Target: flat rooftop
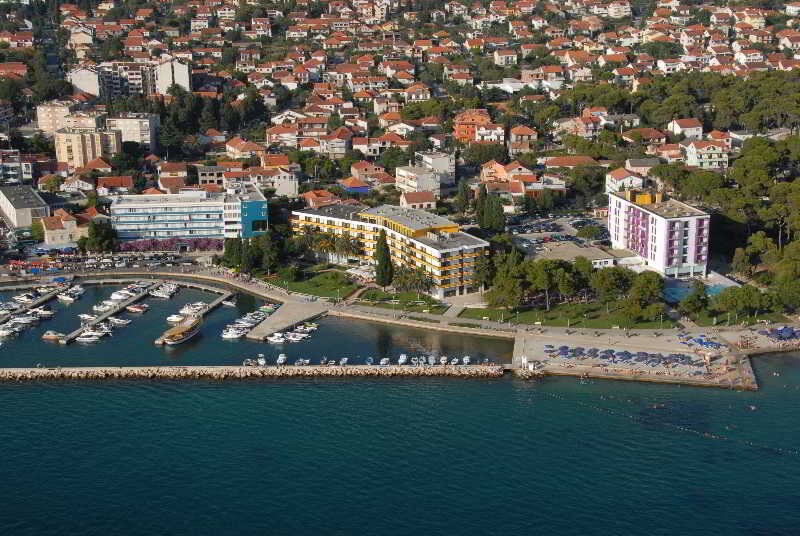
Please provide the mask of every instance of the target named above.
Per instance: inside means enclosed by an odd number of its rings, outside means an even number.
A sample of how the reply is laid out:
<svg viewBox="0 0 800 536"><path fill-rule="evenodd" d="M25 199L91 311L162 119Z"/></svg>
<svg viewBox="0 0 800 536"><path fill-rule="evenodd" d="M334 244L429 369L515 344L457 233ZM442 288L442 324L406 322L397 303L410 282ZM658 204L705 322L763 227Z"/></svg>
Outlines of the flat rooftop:
<svg viewBox="0 0 800 536"><path fill-rule="evenodd" d="M7 199L14 209L25 209L46 207L47 203L41 198L38 193L29 186L25 185L15 185L13 186L6 186L0 187L0 193Z"/></svg>
<svg viewBox="0 0 800 536"><path fill-rule="evenodd" d="M488 247L489 243L479 238L464 232L459 231L454 233L439 233L437 234L431 233L424 237L419 237L415 238L418 242L438 250L446 250L464 248L471 248L483 246Z"/></svg>
<svg viewBox="0 0 800 536"><path fill-rule="evenodd" d="M445 218L420 209L405 208L391 205L381 205L381 206L362 211L363 214L372 215L389 219L399 224L416 231L432 228L443 227L452 227L455 223Z"/></svg>
<svg viewBox="0 0 800 536"><path fill-rule="evenodd" d="M355 214L362 212L369 207L362 204L334 204L315 209L310 208L295 210L294 212L313 216L328 217L340 219L356 219Z"/></svg>
<svg viewBox="0 0 800 536"><path fill-rule="evenodd" d="M624 195L617 193L613 193L612 195L629 202L642 209L664 218L680 218L687 217L708 216L709 214L699 209L685 203L670 198L658 202L650 203L637 203L627 200Z"/></svg>

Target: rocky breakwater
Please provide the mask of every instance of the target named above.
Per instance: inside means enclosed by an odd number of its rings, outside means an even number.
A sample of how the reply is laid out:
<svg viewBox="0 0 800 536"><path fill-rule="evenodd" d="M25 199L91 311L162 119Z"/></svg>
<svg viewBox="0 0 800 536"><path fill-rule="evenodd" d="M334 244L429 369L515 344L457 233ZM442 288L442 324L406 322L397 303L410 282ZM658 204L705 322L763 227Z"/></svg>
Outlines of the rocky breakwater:
<svg viewBox="0 0 800 536"><path fill-rule="evenodd" d="M255 367L246 366L126 367L73 367L51 368L12 368L0 369L0 382L53 381L57 380L76 381L111 380L156 380L160 379L179 380L239 380L265 378L350 377L354 378L389 377L407 378L421 377L494 378L503 376L503 367L498 365L440 366L415 367L411 366L383 366L352 365L348 366L277 366Z"/></svg>

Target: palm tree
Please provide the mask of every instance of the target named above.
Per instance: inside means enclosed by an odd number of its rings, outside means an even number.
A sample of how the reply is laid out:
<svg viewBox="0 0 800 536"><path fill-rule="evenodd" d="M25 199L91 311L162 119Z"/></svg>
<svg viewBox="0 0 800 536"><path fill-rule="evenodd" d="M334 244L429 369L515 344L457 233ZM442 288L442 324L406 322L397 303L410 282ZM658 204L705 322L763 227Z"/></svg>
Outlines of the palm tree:
<svg viewBox="0 0 800 536"><path fill-rule="evenodd" d="M361 250L361 245L357 238L353 237L348 233L344 233L336 236L334 245L335 251L340 260L342 259L346 260L353 256L358 255Z"/></svg>
<svg viewBox="0 0 800 536"><path fill-rule="evenodd" d="M329 233L321 232L316 234L314 243L315 253L320 253L325 254L328 260L330 260L330 256L335 250L335 236Z"/></svg>

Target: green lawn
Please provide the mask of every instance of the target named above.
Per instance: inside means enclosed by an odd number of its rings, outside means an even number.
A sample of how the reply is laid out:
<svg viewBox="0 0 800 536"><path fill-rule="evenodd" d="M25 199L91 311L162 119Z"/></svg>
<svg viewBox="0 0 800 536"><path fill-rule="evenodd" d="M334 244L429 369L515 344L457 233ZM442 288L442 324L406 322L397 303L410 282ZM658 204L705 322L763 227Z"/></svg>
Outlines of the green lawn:
<svg viewBox="0 0 800 536"><path fill-rule="evenodd" d="M359 301L365 305L407 312L426 312L432 314L441 314L447 310L448 306L441 303L429 296L412 292L403 292L394 294L377 289L370 289L363 292L359 297Z"/></svg>
<svg viewBox="0 0 800 536"><path fill-rule="evenodd" d="M610 313L606 313L605 307L598 303L588 303L586 304L553 304L549 312L543 309L529 309L511 313L501 309L477 308L467 308L461 313L460 318L480 320L487 316L489 320L500 321L510 321L523 324L533 324L540 321L542 325L596 329L606 329L614 326L647 329L671 328L676 324L664 314L663 323L658 320L641 322L628 326L624 317L618 312L612 309Z"/></svg>
<svg viewBox="0 0 800 536"><path fill-rule="evenodd" d="M781 313L772 312L760 313L757 317L739 315L738 322L735 316L731 314L730 321L731 325L739 325L744 324L749 325L758 324L759 321L768 320L773 323L786 323L792 321ZM728 315L704 310L695 315L690 315L691 320L700 326L716 326L714 325L725 326L728 322Z"/></svg>
<svg viewBox="0 0 800 536"><path fill-rule="evenodd" d="M342 299L359 287L348 279L345 275L340 272L331 271L314 275L304 274L302 280L288 283L288 288L290 292L295 292L323 297L334 298L338 297ZM283 286L282 282L274 281L274 284Z"/></svg>

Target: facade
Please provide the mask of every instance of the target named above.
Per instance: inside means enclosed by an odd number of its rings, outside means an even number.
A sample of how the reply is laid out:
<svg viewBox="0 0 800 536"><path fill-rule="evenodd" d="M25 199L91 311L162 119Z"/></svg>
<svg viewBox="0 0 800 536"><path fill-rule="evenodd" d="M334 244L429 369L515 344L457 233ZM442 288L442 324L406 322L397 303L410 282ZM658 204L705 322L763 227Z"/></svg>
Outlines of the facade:
<svg viewBox="0 0 800 536"><path fill-rule="evenodd" d="M243 184L238 189L231 187L226 192L212 193L198 189L186 189L174 194L121 195L112 198L110 209L111 222L121 240L148 238L249 238L262 233L267 227L267 201L256 188Z"/></svg>
<svg viewBox="0 0 800 536"><path fill-rule="evenodd" d="M5 149L0 151L0 184L18 184L22 182L23 178L23 171L21 155L19 149Z"/></svg>
<svg viewBox="0 0 800 536"><path fill-rule="evenodd" d="M420 192L425 191L433 193L434 197L439 197L441 192L441 186L440 179L438 174L423 167L415 166L402 166L395 169L395 187L401 192Z"/></svg>
<svg viewBox="0 0 800 536"><path fill-rule="evenodd" d="M58 162L65 163L71 169L83 168L87 163L98 158L109 158L122 150L122 140L120 131L114 130L91 128L87 129L75 128L63 128L55 132L55 140L56 157Z"/></svg>
<svg viewBox="0 0 800 536"><path fill-rule="evenodd" d="M629 250L638 256L645 267L668 277L706 276L707 269L710 227L710 218L709 214L684 203L671 199L664 199L661 193L656 193L628 190L624 192L609 194L608 227L613 248Z"/></svg>
<svg viewBox="0 0 800 536"><path fill-rule="evenodd" d="M107 129L120 130L122 142L135 142L151 152L156 150L158 146L158 138L160 127L160 118L157 114L139 113L128 113L117 116L108 118L106 122Z"/></svg>
<svg viewBox="0 0 800 536"><path fill-rule="evenodd" d="M80 225L76 217L68 213L62 209L59 209L54 212L53 216L41 218L44 234L44 243L48 246L61 246L76 243L79 239L88 235L89 225Z"/></svg>
<svg viewBox="0 0 800 536"><path fill-rule="evenodd" d="M0 187L0 210L4 218L9 225L14 228L27 228L31 227L33 220L49 216L50 214L50 208L34 189L26 185L16 185L14 186L4 186Z"/></svg>
<svg viewBox="0 0 800 536"><path fill-rule="evenodd" d="M701 169L718 170L727 169L729 161L729 151L727 147L724 143L711 141L704 141L692 141L682 146L685 154L685 161L687 166L700 168Z"/></svg>
<svg viewBox="0 0 800 536"><path fill-rule="evenodd" d="M292 212L292 229L297 233L321 231L336 234L348 234L358 240L362 248L361 258L369 261L373 259L376 241L381 230L385 231L392 261L395 265L422 269L431 277L433 284L430 294L440 299L480 291L479 285L475 278L475 264L480 257L487 254L489 245L486 241L460 231L457 223L421 210L387 205L371 208L361 205L346 205L340 204L314 209L297 210Z"/></svg>
<svg viewBox="0 0 800 536"><path fill-rule="evenodd" d="M68 73L68 80L79 90L96 96L111 97L117 97L137 94L146 96L153 94L166 94L171 86L176 85L187 91L191 91L191 73L188 65L178 60L172 59L141 62L135 61L106 61L90 67L77 67Z"/></svg>
<svg viewBox="0 0 800 536"><path fill-rule="evenodd" d="M77 110L77 106L74 102L65 100L53 100L38 105L36 110L37 124L38 129L48 135L53 135L56 131L67 126L66 121L66 117Z"/></svg>

